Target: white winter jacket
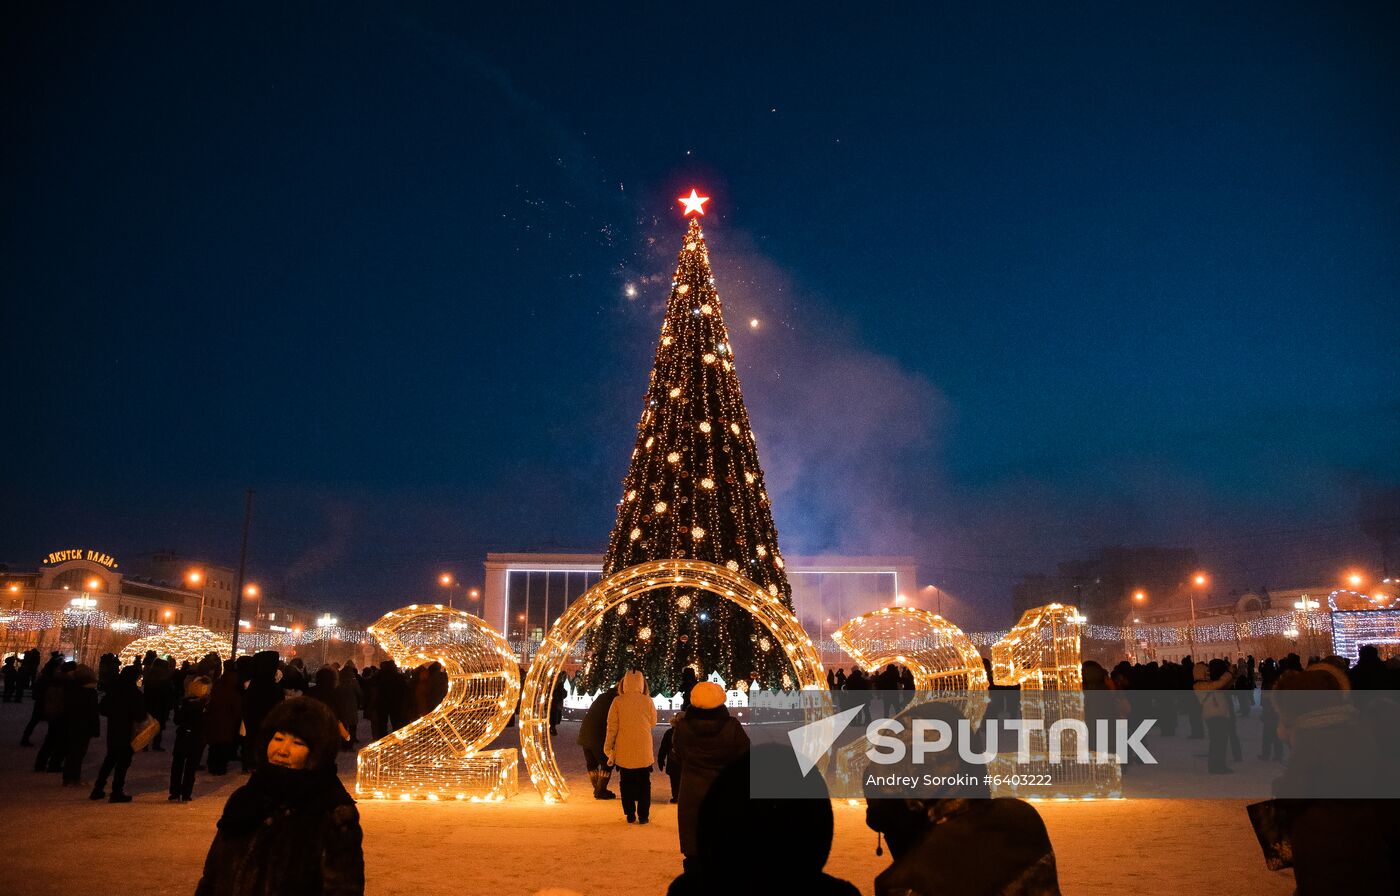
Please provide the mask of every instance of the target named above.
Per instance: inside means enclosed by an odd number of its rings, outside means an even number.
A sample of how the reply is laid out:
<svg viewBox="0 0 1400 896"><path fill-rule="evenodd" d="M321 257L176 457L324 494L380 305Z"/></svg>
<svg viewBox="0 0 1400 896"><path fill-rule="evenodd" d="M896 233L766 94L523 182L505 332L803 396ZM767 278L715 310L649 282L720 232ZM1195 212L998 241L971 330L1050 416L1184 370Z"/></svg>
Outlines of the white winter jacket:
<svg viewBox="0 0 1400 896"><path fill-rule="evenodd" d="M626 673L619 684L618 693L609 710L604 751L611 763L619 768L636 769L652 767L654 753L652 731L657 722L655 705L649 694L644 676L639 670Z"/></svg>

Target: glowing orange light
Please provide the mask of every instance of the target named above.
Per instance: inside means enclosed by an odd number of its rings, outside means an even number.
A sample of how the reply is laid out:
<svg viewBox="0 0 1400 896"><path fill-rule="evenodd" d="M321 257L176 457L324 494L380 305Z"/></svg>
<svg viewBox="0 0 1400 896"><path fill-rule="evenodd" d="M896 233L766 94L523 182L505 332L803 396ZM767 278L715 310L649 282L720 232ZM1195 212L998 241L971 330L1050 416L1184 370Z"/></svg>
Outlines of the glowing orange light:
<svg viewBox="0 0 1400 896"><path fill-rule="evenodd" d="M16 584L12 584L8 587L11 592L16 592L19 590L19 586Z"/></svg>
<svg viewBox="0 0 1400 896"><path fill-rule="evenodd" d="M1365 577L1360 573L1356 571L1353 571L1348 574L1347 579L1348 583L1354 588L1359 587L1365 582Z"/></svg>
<svg viewBox="0 0 1400 896"><path fill-rule="evenodd" d="M479 598L480 594L478 589L472 588L468 593L470 598L474 599Z"/></svg>
<svg viewBox="0 0 1400 896"><path fill-rule="evenodd" d="M197 571L190 571L187 575L188 581L192 584L199 584L202 580L203 576L202 573L196 570Z"/></svg>
<svg viewBox="0 0 1400 896"><path fill-rule="evenodd" d="M89 580L88 585L88 590L96 590L100 585L99 579L94 578Z"/></svg>
<svg viewBox="0 0 1400 896"><path fill-rule="evenodd" d="M682 216L688 216L694 213L701 215L705 215L704 203L708 202L710 197L700 197L693 187L689 197L680 197L677 201L686 205Z"/></svg>
<svg viewBox="0 0 1400 896"><path fill-rule="evenodd" d="M249 584L244 589L245 596L251 597L255 597L258 595L259 591L258 587L254 584Z"/></svg>
<svg viewBox="0 0 1400 896"><path fill-rule="evenodd" d="M439 577L440 584L444 586L451 586L453 579L450 573L444 572Z"/></svg>
<svg viewBox="0 0 1400 896"><path fill-rule="evenodd" d="M1140 590L1135 592L1133 596L1135 600L1140 601L1144 601L1147 595L1145 591Z"/></svg>
<svg viewBox="0 0 1400 896"><path fill-rule="evenodd" d="M1203 573L1197 573L1193 580L1195 585L1203 587L1207 584L1208 580L1207 576Z"/></svg>
<svg viewBox="0 0 1400 896"><path fill-rule="evenodd" d="M173 614L172 610L164 610L164 618L168 620L168 619L172 618Z"/></svg>

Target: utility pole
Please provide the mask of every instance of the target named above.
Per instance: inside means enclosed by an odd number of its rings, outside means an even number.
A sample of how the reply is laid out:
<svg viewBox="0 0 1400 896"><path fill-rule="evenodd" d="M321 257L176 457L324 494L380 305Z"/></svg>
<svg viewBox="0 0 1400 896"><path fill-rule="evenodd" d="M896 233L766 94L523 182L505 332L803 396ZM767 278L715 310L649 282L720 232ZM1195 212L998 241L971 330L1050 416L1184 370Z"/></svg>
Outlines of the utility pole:
<svg viewBox="0 0 1400 896"><path fill-rule="evenodd" d="M241 613L244 594L244 587L249 533L253 496L253 491L250 487L246 492L245 499L245 512L242 531L242 544L239 565L237 573L230 660L236 659L241 623Z"/></svg>

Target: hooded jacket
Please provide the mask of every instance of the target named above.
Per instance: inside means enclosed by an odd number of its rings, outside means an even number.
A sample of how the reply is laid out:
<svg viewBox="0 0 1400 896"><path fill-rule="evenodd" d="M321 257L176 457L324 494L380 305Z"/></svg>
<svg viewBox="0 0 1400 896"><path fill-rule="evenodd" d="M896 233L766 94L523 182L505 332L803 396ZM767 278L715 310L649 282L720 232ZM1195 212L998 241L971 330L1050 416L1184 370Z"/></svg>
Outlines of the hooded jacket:
<svg viewBox="0 0 1400 896"><path fill-rule="evenodd" d="M291 698L272 709L257 737L257 767L247 782L229 797L205 862L195 896L318 896L362 896L364 889L362 835L356 805L336 775L335 760L340 745L339 724L331 710L311 698ZM271 765L266 758L266 745L276 731L289 732L308 744L310 752L306 769L289 769Z"/></svg>
<svg viewBox="0 0 1400 896"><path fill-rule="evenodd" d="M721 893L740 894L803 893L812 896L857 896L859 891L851 884L823 872L829 856L834 832L834 816L828 789L819 775L803 776L792 751L784 745L766 744L738 758L719 773L705 797L699 815L698 856L670 886L667 896L684 896ZM792 798L752 798L750 788L751 771ZM764 831L764 849L734 848L734 831Z"/></svg>
<svg viewBox="0 0 1400 896"><path fill-rule="evenodd" d="M674 722L673 753L681 759L682 769L678 799L678 826L682 853L689 858L699 855L698 822L701 804L711 784L722 769L749 750L749 738L738 721L730 716L726 707L719 706L711 709L692 708Z"/></svg>
<svg viewBox="0 0 1400 896"><path fill-rule="evenodd" d="M657 722L655 705L648 692L644 674L634 670L625 674L619 685L619 694L609 707L604 750L611 764L624 769L651 769L653 748L652 731Z"/></svg>

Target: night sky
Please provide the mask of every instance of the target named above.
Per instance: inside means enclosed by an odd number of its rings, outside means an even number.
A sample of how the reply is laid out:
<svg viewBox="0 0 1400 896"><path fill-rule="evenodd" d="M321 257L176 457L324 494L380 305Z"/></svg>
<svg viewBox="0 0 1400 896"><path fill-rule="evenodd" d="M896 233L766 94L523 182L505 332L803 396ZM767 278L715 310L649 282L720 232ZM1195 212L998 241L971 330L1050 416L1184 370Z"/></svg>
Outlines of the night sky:
<svg viewBox="0 0 1400 896"><path fill-rule="evenodd" d="M271 592L367 617L433 593L441 569L478 581L487 550L603 550L610 531L684 224L676 198L695 186L712 199L705 229L785 553L913 553L923 576L963 602L955 622L1002 624L1016 577L1120 543L1195 547L1222 587L1313 585L1379 555L1357 526L1358 505L1400 485L1400 6L1337 4L1038 4L839 7L755 4L571 5L554 11L507 4L155 4L132 10L46 2L6 4L0 38L4 444L0 560L27 569L56 547L100 547L125 565L159 548L234 564L245 488L256 490L249 574Z"/></svg>

